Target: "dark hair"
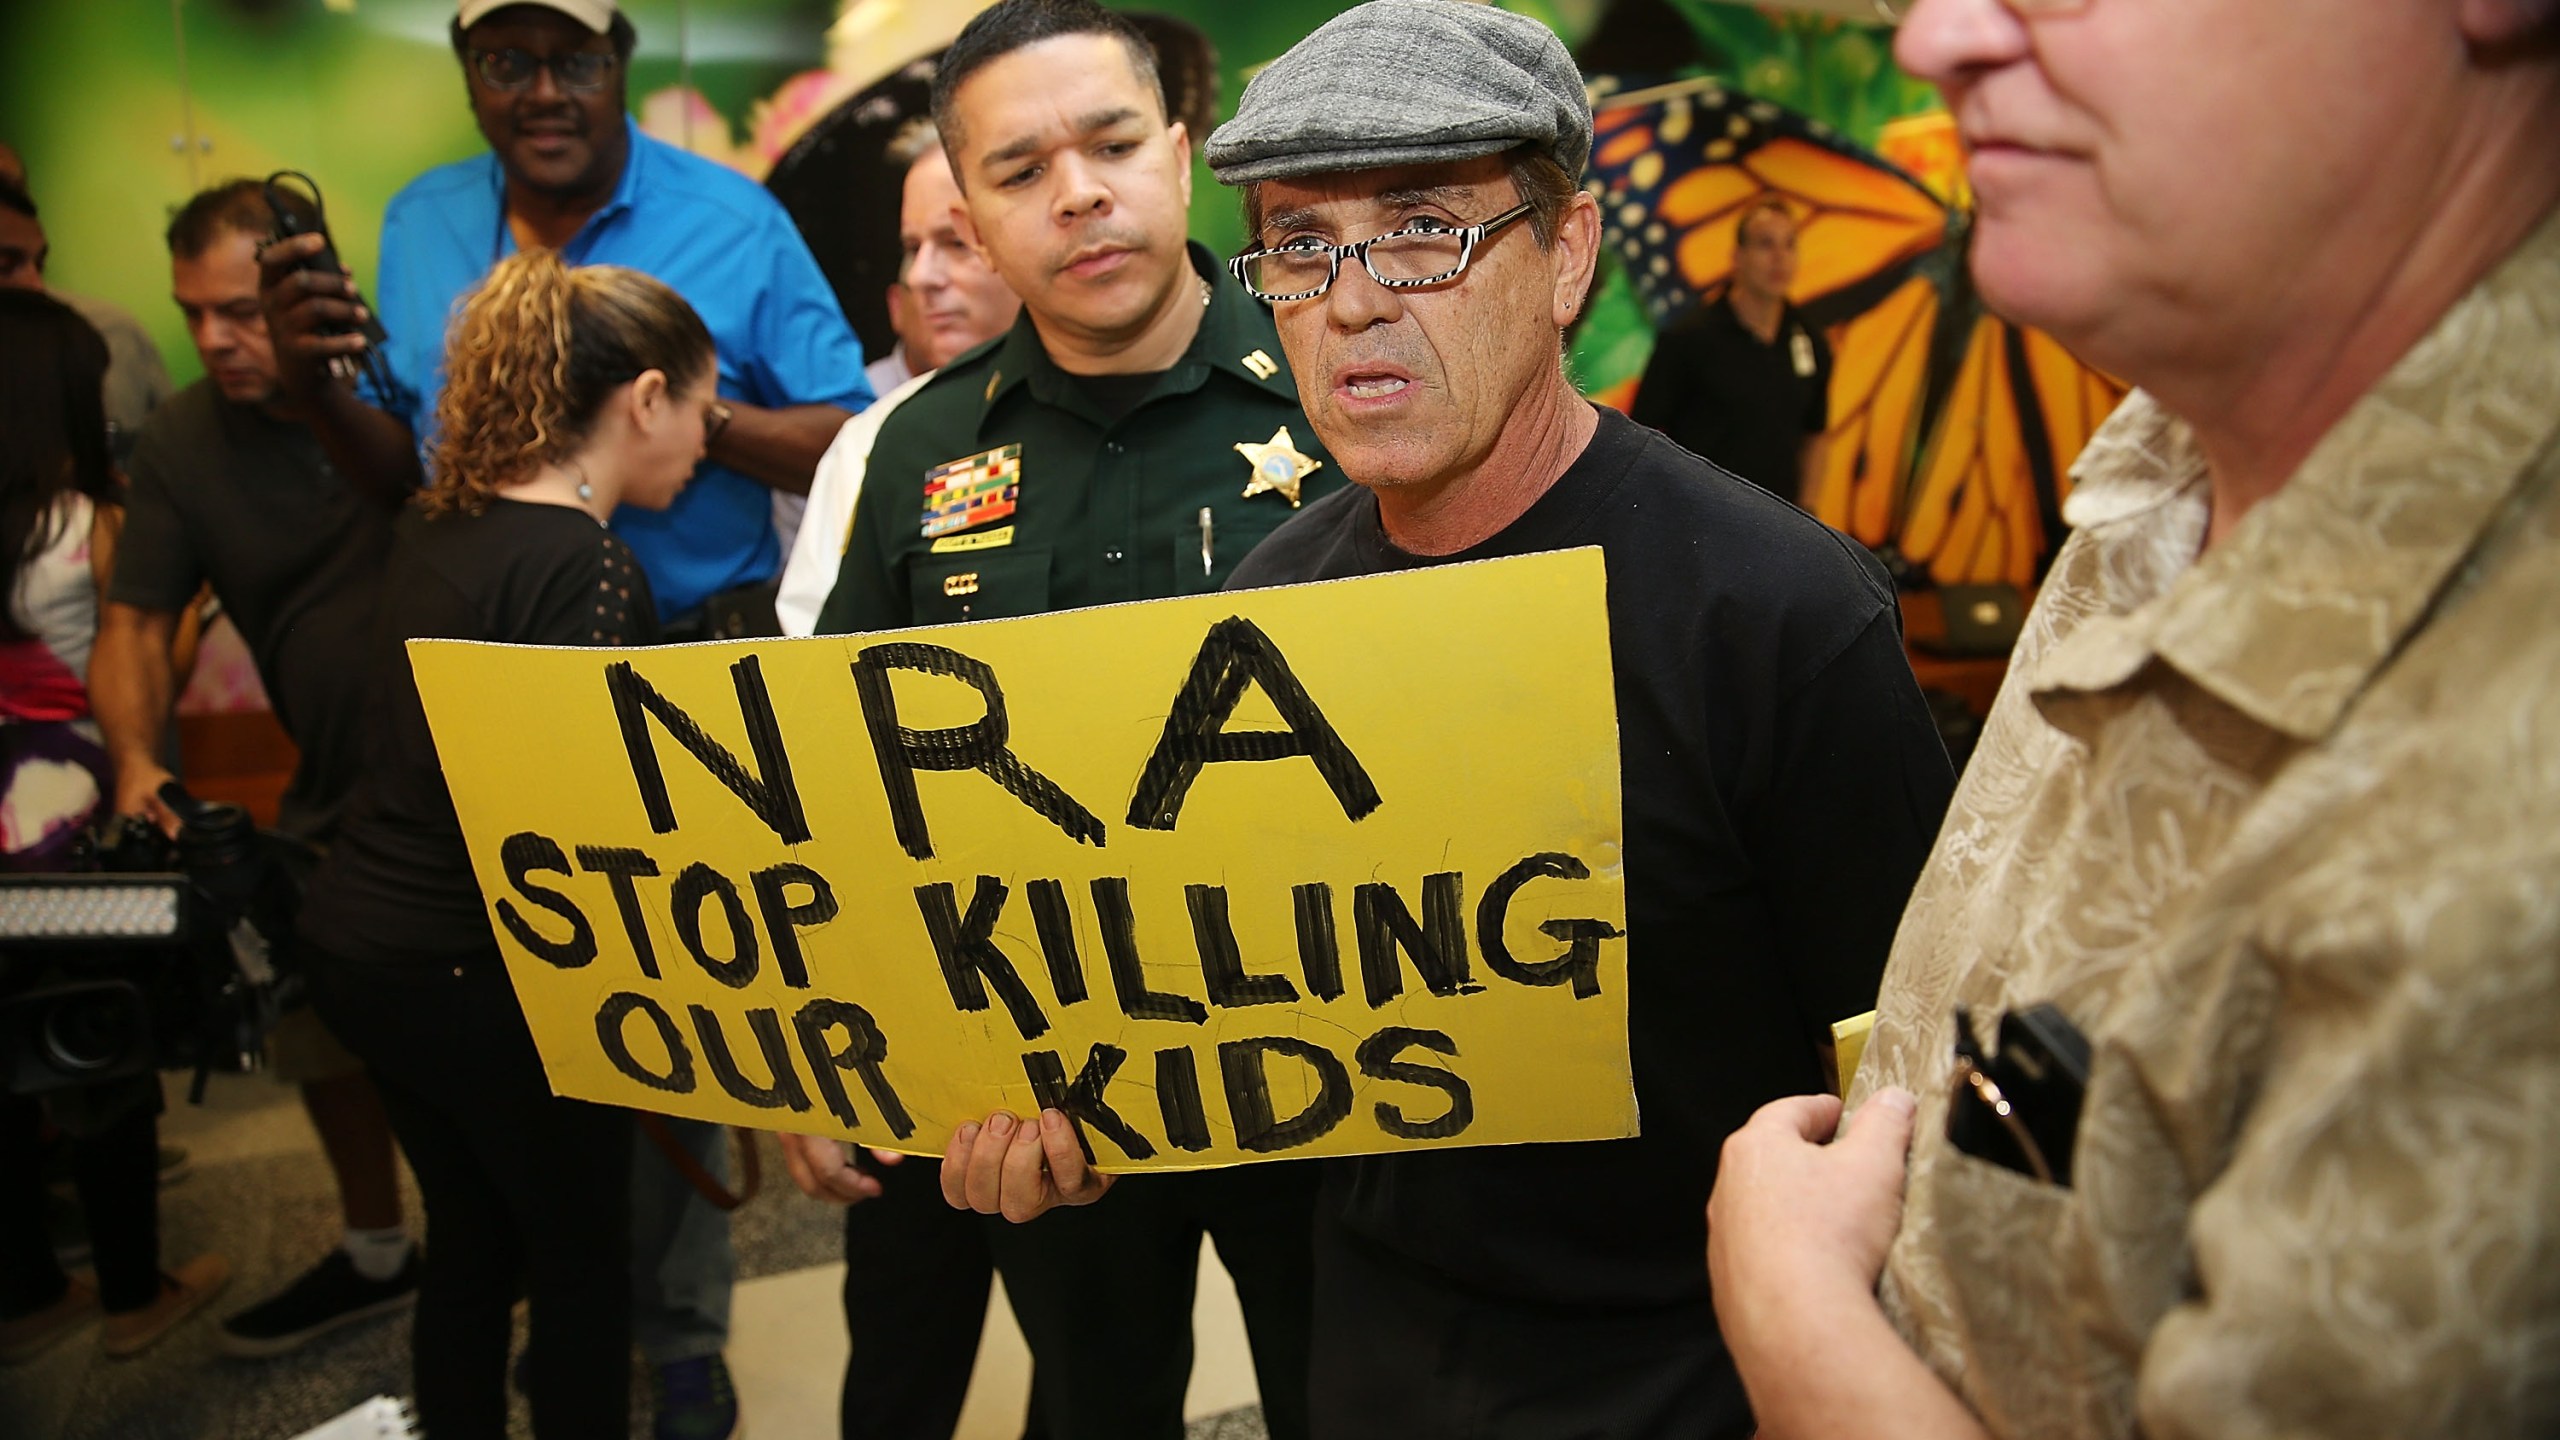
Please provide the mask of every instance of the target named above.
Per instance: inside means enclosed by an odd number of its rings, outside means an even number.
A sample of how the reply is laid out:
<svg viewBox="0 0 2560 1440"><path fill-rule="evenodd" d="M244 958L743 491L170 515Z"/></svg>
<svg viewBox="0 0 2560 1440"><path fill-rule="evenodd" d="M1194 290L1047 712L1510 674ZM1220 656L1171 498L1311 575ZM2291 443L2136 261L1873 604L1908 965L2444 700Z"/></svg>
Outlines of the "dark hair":
<svg viewBox="0 0 2560 1440"><path fill-rule="evenodd" d="M243 177L225 181L196 194L175 213L165 235L172 257L186 261L199 257L226 232L235 232L263 240L276 233L277 215L263 181ZM307 198L288 186L280 186L276 193L285 208L306 225L316 218Z"/></svg>
<svg viewBox="0 0 2560 1440"><path fill-rule="evenodd" d="M1733 230L1733 239L1736 250L1740 248L1746 238L1747 227L1755 219L1764 214L1775 213L1788 220L1791 229L1798 228L1794 213L1781 197L1774 193L1764 193L1745 205L1738 213Z"/></svg>
<svg viewBox="0 0 2560 1440"><path fill-rule="evenodd" d="M65 497L76 493L111 503L118 494L108 443L103 387L109 354L104 339L76 310L41 292L0 289L0 638L22 638L12 610L23 567L60 538Z"/></svg>
<svg viewBox="0 0 2560 1440"><path fill-rule="evenodd" d="M1171 15L1152 12L1132 12L1126 17L1149 41L1168 117L1183 121L1196 146L1202 144L1218 123L1220 100L1219 54L1207 34L1191 23Z"/></svg>
<svg viewBox="0 0 2560 1440"><path fill-rule="evenodd" d="M677 389L705 375L714 360L714 341L701 319L673 289L638 271L609 264L569 268L555 250L536 248L501 260L462 304L449 336L437 422L440 433L431 480L421 499L426 513L482 512L498 488L579 453L601 407L617 389L655 368Z"/></svg>
<svg viewBox="0 0 2560 1440"><path fill-rule="evenodd" d="M971 74L1009 53L1052 38L1088 34L1108 36L1121 42L1133 71L1164 108L1165 104L1154 51L1146 36L1128 19L1089 0L1000 0L971 19L937 63L932 90L932 115L946 144L955 148L963 142L953 103L958 89Z"/></svg>
<svg viewBox="0 0 2560 1440"><path fill-rule="evenodd" d="M1506 170L1521 200L1533 206L1528 219L1540 249L1551 248L1563 215L1579 188L1577 181L1544 145L1531 144L1514 148L1505 155Z"/></svg>
<svg viewBox="0 0 2560 1440"><path fill-rule="evenodd" d="M636 46L636 31L630 20L617 9L610 22L606 33L619 65L627 63ZM448 24L449 42L456 57L468 67L468 45L465 30L458 15ZM480 18L484 21L513 7L502 7Z"/></svg>
<svg viewBox="0 0 2560 1440"><path fill-rule="evenodd" d="M1533 142L1517 146L1503 154L1505 169L1520 199L1532 207L1528 218L1536 242L1542 250L1551 248L1563 215L1580 186L1545 146ZM1240 197L1243 206L1247 248L1259 247L1263 215L1261 181L1253 181L1241 186Z"/></svg>
<svg viewBox="0 0 2560 1440"><path fill-rule="evenodd" d="M0 209L7 209L32 220L39 218L36 205L26 190L0 178Z"/></svg>

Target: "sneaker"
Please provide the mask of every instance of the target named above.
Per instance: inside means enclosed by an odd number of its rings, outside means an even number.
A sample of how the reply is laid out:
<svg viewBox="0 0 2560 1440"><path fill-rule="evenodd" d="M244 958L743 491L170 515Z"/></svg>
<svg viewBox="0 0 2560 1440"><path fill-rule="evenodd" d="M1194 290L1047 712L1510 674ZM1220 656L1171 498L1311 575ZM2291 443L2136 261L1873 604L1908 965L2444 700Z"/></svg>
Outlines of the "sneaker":
<svg viewBox="0 0 2560 1440"><path fill-rule="evenodd" d="M738 1401L724 1356L718 1353L650 1366L655 1440L742 1440L744 1433Z"/></svg>
<svg viewBox="0 0 2560 1440"><path fill-rule="evenodd" d="M109 1359L128 1359L143 1353L222 1290L230 1277L230 1264L221 1256L208 1253L191 1259L174 1272L164 1272L159 1297L138 1310L108 1314L101 1331L100 1346Z"/></svg>
<svg viewBox="0 0 2560 1440"><path fill-rule="evenodd" d="M287 1353L335 1329L396 1311L414 1303L422 1258L414 1245L399 1271L387 1280L375 1281L361 1275L344 1249L336 1249L278 1294L220 1322L220 1344L224 1353L239 1358L265 1358Z"/></svg>
<svg viewBox="0 0 2560 1440"><path fill-rule="evenodd" d="M0 1321L0 1364L15 1364L35 1358L97 1316L99 1302L93 1287L75 1277L68 1279L64 1294L49 1306L17 1318Z"/></svg>

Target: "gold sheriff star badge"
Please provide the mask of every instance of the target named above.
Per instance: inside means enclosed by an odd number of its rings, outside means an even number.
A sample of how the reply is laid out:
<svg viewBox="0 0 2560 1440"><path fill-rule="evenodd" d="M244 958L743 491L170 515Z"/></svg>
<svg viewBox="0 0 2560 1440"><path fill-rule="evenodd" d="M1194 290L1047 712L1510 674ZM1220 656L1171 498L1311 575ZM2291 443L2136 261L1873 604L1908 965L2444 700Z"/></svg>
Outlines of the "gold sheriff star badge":
<svg viewBox="0 0 2560 1440"><path fill-rule="evenodd" d="M1267 492L1277 492L1295 509L1300 505L1302 479L1321 468L1322 463L1296 449L1288 428L1284 424L1267 443L1237 442L1233 448L1247 459L1251 467L1251 478L1242 495L1246 498Z"/></svg>

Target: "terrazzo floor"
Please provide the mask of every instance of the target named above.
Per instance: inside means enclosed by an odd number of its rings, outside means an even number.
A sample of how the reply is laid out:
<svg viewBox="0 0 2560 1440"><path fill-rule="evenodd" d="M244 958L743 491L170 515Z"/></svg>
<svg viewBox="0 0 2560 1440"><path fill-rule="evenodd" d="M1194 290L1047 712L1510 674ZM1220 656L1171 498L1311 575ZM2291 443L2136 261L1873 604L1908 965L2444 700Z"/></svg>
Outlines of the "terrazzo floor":
<svg viewBox="0 0 2560 1440"><path fill-rule="evenodd" d="M323 1338L291 1356L246 1363L218 1355L210 1317L199 1315L138 1360L103 1359L93 1332L72 1337L34 1362L0 1369L0 1438L16 1440L286 1440L375 1394L406 1392L408 1321L399 1315ZM162 1137L191 1151L191 1173L162 1192L163 1246L168 1264L211 1248L230 1258L234 1276L212 1313L229 1313L277 1289L334 1244L339 1224L329 1173L299 1104L288 1089L253 1077L216 1082L203 1108L185 1104L180 1083L172 1083ZM846 1344L838 1306L842 1281L840 1212L793 1190L771 1137L762 1137L765 1191L733 1217L740 1272L728 1356L755 1440L824 1440L837 1434L838 1392ZM1195 1318L1197 1357L1186 1405L1191 1440L1264 1440L1248 1352L1231 1282L1206 1248ZM1017 1440L1029 1382L1029 1356L998 1293L956 1440ZM635 1386L635 1436L646 1436L646 1403ZM531 1435L520 1397L510 1434ZM419 1212L414 1189L403 1176L413 1227Z"/></svg>

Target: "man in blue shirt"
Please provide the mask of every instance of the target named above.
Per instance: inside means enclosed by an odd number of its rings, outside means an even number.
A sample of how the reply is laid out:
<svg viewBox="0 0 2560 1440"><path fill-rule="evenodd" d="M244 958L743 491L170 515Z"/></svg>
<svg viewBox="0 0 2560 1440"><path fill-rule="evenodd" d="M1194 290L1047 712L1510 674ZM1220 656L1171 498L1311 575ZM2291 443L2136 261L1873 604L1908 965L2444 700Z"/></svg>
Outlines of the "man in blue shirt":
<svg viewBox="0 0 2560 1440"><path fill-rule="evenodd" d="M619 511L612 525L640 557L665 620L680 637L693 626L707 597L772 579L781 562L771 523L771 492L805 493L818 460L844 421L871 400L860 349L808 248L777 201L746 177L640 134L627 113L625 83L634 30L610 0L463 0L452 33L488 152L428 171L397 194L386 211L375 292L391 386L330 384L314 358L357 354L362 338L313 334L315 327L352 319L352 288L327 276L284 268L310 253L310 240L277 246L269 252L288 386L323 394L321 433L344 471L405 488L418 480L419 461L403 452L431 450L447 325L455 303L497 260L533 244L557 247L572 264L624 264L666 281L702 315L718 346L721 398L708 458L676 504L663 512Z"/></svg>
<svg viewBox="0 0 2560 1440"><path fill-rule="evenodd" d="M702 317L717 345L721 403L712 410L707 457L676 504L661 513L621 509L611 523L643 563L669 640L703 635L707 600L768 583L780 569L771 493L806 494L819 459L846 420L871 400L861 350L806 245L777 201L748 178L638 133L628 114L625 77L636 34L613 0L461 0L450 34L488 152L426 172L395 196L386 213L376 291L389 376L348 384L349 362L366 349L353 284L343 275L299 268L319 250L317 235L273 244L263 258L262 293L285 390L307 415L338 472L397 497L416 488L437 427L445 334L457 301L500 259L530 245L557 248L571 264L618 264L647 272L678 290ZM737 1427L737 1405L722 1358L734 1265L725 1219L644 1144L634 1190L635 1334L656 1378L657 1434L665 1440L725 1440ZM670 1119L665 1128L714 1176L724 1167L726 1134L719 1126Z"/></svg>

